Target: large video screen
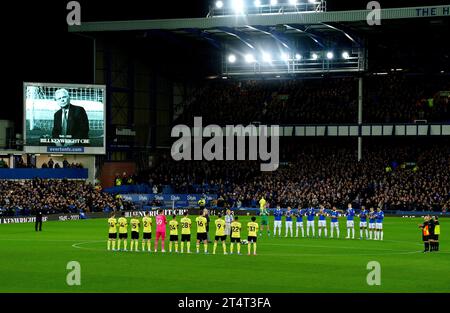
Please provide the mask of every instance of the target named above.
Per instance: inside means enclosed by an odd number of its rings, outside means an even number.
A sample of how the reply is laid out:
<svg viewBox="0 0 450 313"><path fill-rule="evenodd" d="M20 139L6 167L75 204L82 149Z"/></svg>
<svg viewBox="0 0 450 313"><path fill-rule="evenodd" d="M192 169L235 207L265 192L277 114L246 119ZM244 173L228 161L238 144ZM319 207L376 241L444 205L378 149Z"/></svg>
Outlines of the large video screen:
<svg viewBox="0 0 450 313"><path fill-rule="evenodd" d="M31 153L104 154L105 152L105 103L106 87L102 85L82 85L35 83L24 83L24 152Z"/></svg>

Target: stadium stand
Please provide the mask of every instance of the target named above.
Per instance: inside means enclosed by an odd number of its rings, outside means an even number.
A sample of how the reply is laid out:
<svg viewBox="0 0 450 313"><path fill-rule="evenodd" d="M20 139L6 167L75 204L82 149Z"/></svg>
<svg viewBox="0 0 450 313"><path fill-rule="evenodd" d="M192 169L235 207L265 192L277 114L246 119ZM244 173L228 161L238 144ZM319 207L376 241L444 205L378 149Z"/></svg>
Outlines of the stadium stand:
<svg viewBox="0 0 450 313"><path fill-rule="evenodd" d="M210 124L214 123L220 125L259 122L265 124L309 124L332 123L357 123L357 82L355 78L344 77L338 78L275 80L266 81L262 80L213 82L208 83L202 93L187 107L175 123L190 125L193 121L193 116L202 116L204 123ZM379 76L368 76L365 81L364 109L363 118L364 122L400 122L411 123L417 120L426 120L436 122L450 121L449 102L448 96L441 98L438 92L450 90L450 84L446 75L404 74L394 72Z"/></svg>
<svg viewBox="0 0 450 313"><path fill-rule="evenodd" d="M47 214L62 213L97 212L105 211L131 209L131 204L128 202L97 189L92 184L88 184L83 180L56 180L35 179L31 180L0 180L0 216L27 216L33 213L35 209L40 208Z"/></svg>
<svg viewBox="0 0 450 313"><path fill-rule="evenodd" d="M351 140L334 143L329 141L302 143L292 139L290 143L286 142L283 146L281 166L278 171L266 173L259 172L259 164L250 161L232 162L208 162L204 161L190 162L176 162L166 157L152 172L143 172L139 175L141 180L147 179L149 186L161 186L170 185L174 193L208 193L217 194L223 199L223 203L235 208L240 206L257 208L260 196L264 196L273 208L277 203L283 207L302 207L323 204L328 207L335 205L344 209L350 201L358 209L361 205L381 207L385 210L419 211L426 210L440 211L448 209L450 202L450 172L449 145L442 142L417 143L406 141L376 142L368 143L364 151L365 158L359 162Z"/></svg>

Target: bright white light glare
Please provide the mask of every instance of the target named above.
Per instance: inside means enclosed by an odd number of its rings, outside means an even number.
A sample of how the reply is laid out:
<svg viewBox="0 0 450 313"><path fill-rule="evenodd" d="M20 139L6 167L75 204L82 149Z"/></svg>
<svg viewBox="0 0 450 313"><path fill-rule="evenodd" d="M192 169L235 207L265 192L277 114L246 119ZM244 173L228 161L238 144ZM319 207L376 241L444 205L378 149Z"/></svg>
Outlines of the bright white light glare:
<svg viewBox="0 0 450 313"><path fill-rule="evenodd" d="M289 55L286 53L281 53L281 59L284 61L288 61L289 59Z"/></svg>
<svg viewBox="0 0 450 313"><path fill-rule="evenodd" d="M268 53L264 53L266 52L262 53L262 57L264 62L270 63L272 60L271 55Z"/></svg>
<svg viewBox="0 0 450 313"><path fill-rule="evenodd" d="M260 7L261 5L261 1L259 0L255 0L254 3L255 7Z"/></svg>
<svg viewBox="0 0 450 313"><path fill-rule="evenodd" d="M232 54L230 54L228 58L229 63L234 63L236 60L236 56Z"/></svg>
<svg viewBox="0 0 450 313"><path fill-rule="evenodd" d="M313 60L317 60L318 58L318 56L315 52L314 54L313 52L312 57Z"/></svg>
<svg viewBox="0 0 450 313"><path fill-rule="evenodd" d="M244 4L243 0L233 0L232 5L234 10L236 14L242 14L244 11Z"/></svg>
<svg viewBox="0 0 450 313"><path fill-rule="evenodd" d="M294 5L298 4L297 3L297 0L289 0L289 4Z"/></svg>
<svg viewBox="0 0 450 313"><path fill-rule="evenodd" d="M255 62L255 58L254 57L252 54L248 54L246 55L245 56L245 61L248 63L253 63Z"/></svg>
<svg viewBox="0 0 450 313"><path fill-rule="evenodd" d="M316 2L316 0L309 0L309 3L313 3L312 4Z"/></svg>
<svg viewBox="0 0 450 313"><path fill-rule="evenodd" d="M277 5L278 1L276 0L270 0L270 5L274 6Z"/></svg>
<svg viewBox="0 0 450 313"><path fill-rule="evenodd" d="M300 54L296 54L295 56L296 60L301 60L302 56Z"/></svg>
<svg viewBox="0 0 450 313"><path fill-rule="evenodd" d="M326 55L328 59L333 59L334 55L332 52L327 52L327 55Z"/></svg>
<svg viewBox="0 0 450 313"><path fill-rule="evenodd" d="M347 53L346 51L342 53L342 57L345 59L349 59L350 56L348 52Z"/></svg>
<svg viewBox="0 0 450 313"><path fill-rule="evenodd" d="M221 9L223 6L223 1L218 1L215 3L216 7L216 8Z"/></svg>

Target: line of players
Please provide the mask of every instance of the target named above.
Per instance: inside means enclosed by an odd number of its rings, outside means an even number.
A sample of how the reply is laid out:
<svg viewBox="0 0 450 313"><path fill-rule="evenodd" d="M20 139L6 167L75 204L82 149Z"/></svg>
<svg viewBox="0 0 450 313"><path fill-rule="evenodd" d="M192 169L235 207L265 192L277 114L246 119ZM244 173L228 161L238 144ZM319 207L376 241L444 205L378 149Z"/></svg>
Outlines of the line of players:
<svg viewBox="0 0 450 313"><path fill-rule="evenodd" d="M318 236L322 238L322 230L324 233L324 237L327 238L327 216L331 217L330 238L334 238L334 230L336 230L336 238L340 238L339 219L343 214L346 218L347 235L346 239L355 239L355 217L358 216L360 220L359 226L360 228L360 239L366 238L372 240L383 240L383 228L384 212L378 207L376 212L372 207L368 212L363 205L358 215L350 203L345 212L334 207L330 210L325 209L321 204L318 214ZM295 228L296 230L296 237L299 237L299 228L303 237L305 237L304 225L302 216L306 216L306 236L310 238L310 228L313 237L315 237L315 222L316 212L315 208L299 209L295 214L289 206L284 213L279 206L273 211L274 218L274 236L276 236L278 231L278 236L281 237L282 217L285 216L285 237L288 237L289 231L292 238L293 236L293 218L296 218ZM265 205L260 208L261 220L261 226L260 237L265 226L267 226L267 232L270 237L270 231L267 218L269 214Z"/></svg>
<svg viewBox="0 0 450 313"><path fill-rule="evenodd" d="M160 208L156 217L156 231L154 252L157 252L159 239L161 242L161 252L165 252L165 247L166 225L169 224L169 252L175 251L178 254L179 232L179 228L181 225L181 253L184 253L184 246L186 242L186 252L190 254L192 221L188 216L188 212L185 212L183 218L178 222L174 214L168 224L166 217ZM216 228L214 245L213 246L213 253L215 255L219 241L222 243L223 253L227 254L226 238L230 234L230 254L234 253L234 244L237 244L237 254L241 254L241 235L242 225L239 221L238 216L232 216L230 210L228 210L224 220L220 213L215 221ZM108 220L109 232L107 246L107 250L120 251L122 242L125 251L127 251L128 239L128 221L125 217L125 213L122 211L122 216L117 220L113 212ZM154 222L147 211L141 222L138 217L134 217L130 220L131 230L131 234L130 251L138 251L140 232L140 225L143 229L142 246L142 252L147 246L147 251L151 253L152 226ZM199 253L200 249L200 243L204 243L204 253L208 254L208 247L207 232L206 228L207 222L206 215L208 210L203 210L201 215L195 218L197 229L196 252ZM253 243L253 255L256 255L256 251L257 233L260 226L255 222L256 218L252 217L251 222L247 223L248 238L248 255L251 255L251 247ZM120 236L117 242L117 234Z"/></svg>

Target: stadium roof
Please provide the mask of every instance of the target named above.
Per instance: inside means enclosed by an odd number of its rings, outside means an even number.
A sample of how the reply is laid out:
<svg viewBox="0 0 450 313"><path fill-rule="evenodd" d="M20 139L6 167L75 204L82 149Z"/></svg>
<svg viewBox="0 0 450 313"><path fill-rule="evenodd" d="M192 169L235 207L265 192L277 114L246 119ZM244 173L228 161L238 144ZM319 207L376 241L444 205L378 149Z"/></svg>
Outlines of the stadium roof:
<svg viewBox="0 0 450 313"><path fill-rule="evenodd" d="M282 13L270 14L258 14L239 16L219 16L199 18L145 20L112 21L92 22L84 22L80 25L69 26L69 32L94 32L117 31L158 30L182 31L192 29L201 29L210 31L215 34L227 35L223 28L235 28L244 29L250 32L258 32L247 27L249 26L269 26L297 24L302 25L313 25L313 29L321 31L325 31L330 30L328 23L351 23L357 25L363 30L370 30L374 28L367 24L367 18L372 10L354 10L352 11L316 12ZM381 17L382 23L391 20L418 18L443 17L450 17L450 4L448 5L399 8L385 9L381 9ZM291 30L293 34L297 30Z"/></svg>
<svg viewBox="0 0 450 313"><path fill-rule="evenodd" d="M82 35L87 33L96 37L103 37L116 41L120 38L127 40L150 38L153 46L163 42L181 46L187 51L208 52L204 57L213 60L211 47L221 52L213 59L220 63L221 73L227 75L242 74L281 73L320 73L338 71L367 71L367 39L373 35L377 38L371 43L393 37L394 42L408 38L414 42L418 39L417 34L430 34L445 33L449 30L450 4L442 5L380 9L381 26L369 25L373 15L373 10L360 10L317 12L291 12L212 16L200 18L189 18L142 20L102 21L83 22L79 25L69 26L69 32ZM258 53L267 49L274 56L273 60L278 67L270 63L266 67L260 59L257 66L253 68L242 61L248 51ZM325 56L328 49L335 49L336 61L328 63ZM240 54L239 63L230 62L225 59L232 53ZM350 51L351 58L344 61L340 56L342 51ZM311 56L317 51L323 54L317 62ZM289 52L287 67L285 63L286 55L283 51L286 47ZM302 63L294 61L295 55L300 55ZM175 56L169 61L178 64ZM271 69L265 72L261 66ZM296 54L300 49L302 54ZM416 34L412 39L411 34ZM308 54L308 58L302 57Z"/></svg>

